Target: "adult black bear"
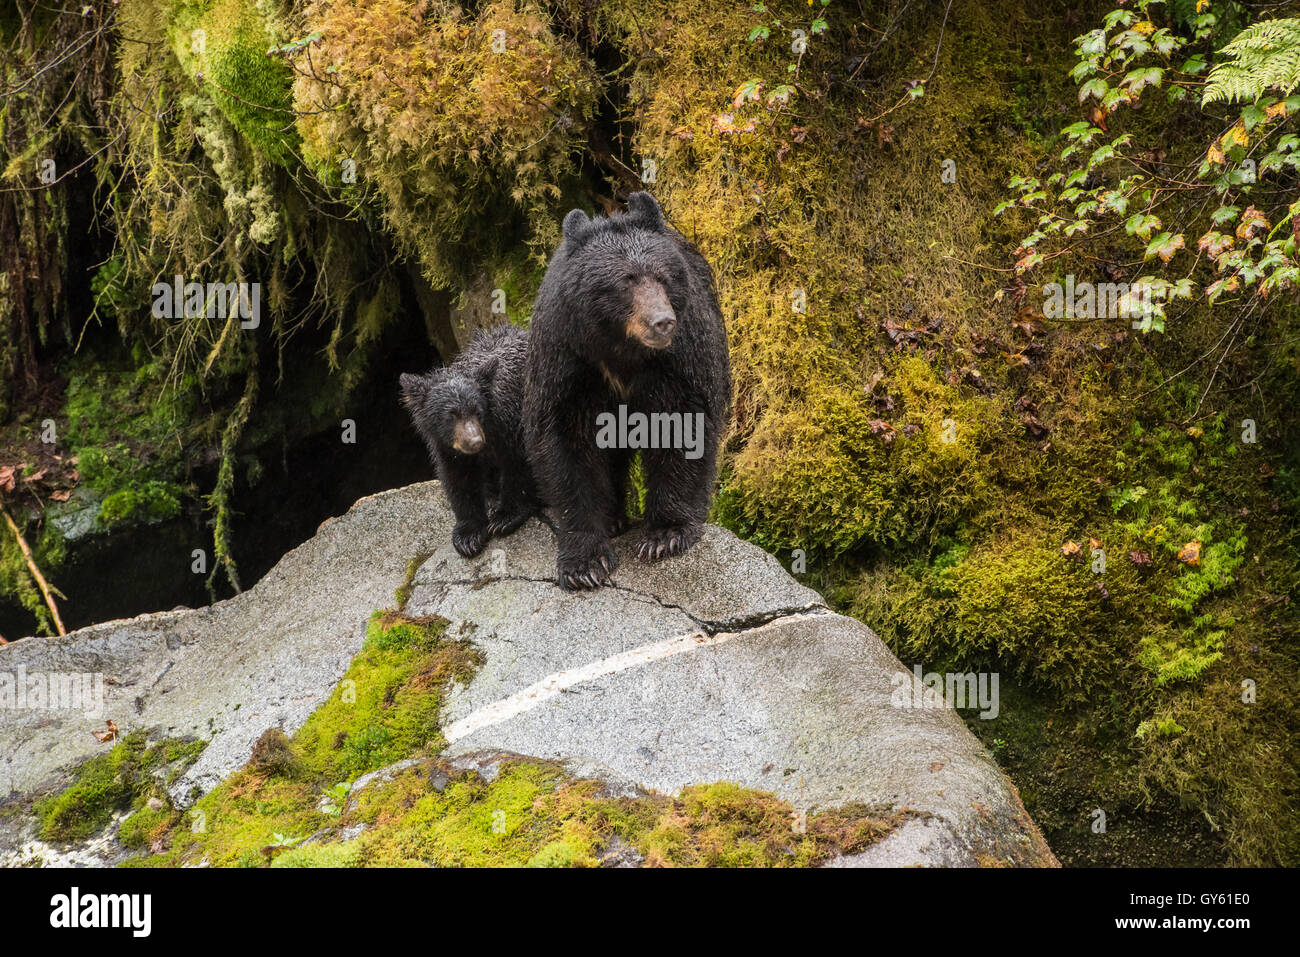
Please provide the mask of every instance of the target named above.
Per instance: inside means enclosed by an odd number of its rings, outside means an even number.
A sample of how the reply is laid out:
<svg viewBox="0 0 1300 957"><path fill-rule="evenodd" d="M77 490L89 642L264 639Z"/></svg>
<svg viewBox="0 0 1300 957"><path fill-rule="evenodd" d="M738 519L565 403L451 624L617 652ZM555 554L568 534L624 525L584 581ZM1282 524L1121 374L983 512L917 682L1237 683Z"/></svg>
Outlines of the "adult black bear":
<svg viewBox="0 0 1300 957"><path fill-rule="evenodd" d="M575 209L563 221L563 237L541 284L532 319L524 404L525 443L542 498L558 510L558 581L565 589L592 588L607 583L618 562L609 540L626 528L626 480L632 456L640 448L647 484L645 526L636 552L648 562L684 552L700 538L713 493L719 437L725 426L730 396L730 375L726 336L711 269L695 247L665 223L659 204L645 192L630 195L627 213L593 220ZM651 426L696 426L698 440L691 449L679 442L609 442L608 425L615 416L620 425L639 416Z"/></svg>
<svg viewBox="0 0 1300 957"><path fill-rule="evenodd" d="M480 332L452 364L425 375L401 374L402 399L427 446L456 519L452 540L457 551L466 558L479 554L492 536L511 534L536 512L539 502L524 450L521 416L528 333L515 327L506 325Z"/></svg>

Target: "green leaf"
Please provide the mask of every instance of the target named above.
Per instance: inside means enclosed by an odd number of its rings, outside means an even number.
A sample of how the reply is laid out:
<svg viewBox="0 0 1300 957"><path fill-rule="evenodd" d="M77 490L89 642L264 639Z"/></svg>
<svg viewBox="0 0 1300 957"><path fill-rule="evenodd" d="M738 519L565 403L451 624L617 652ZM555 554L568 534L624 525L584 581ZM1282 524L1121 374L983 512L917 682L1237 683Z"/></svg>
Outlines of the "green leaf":
<svg viewBox="0 0 1300 957"><path fill-rule="evenodd" d="M1126 234L1136 236L1144 240L1149 240L1152 233L1163 225L1157 216L1138 213L1129 217L1125 225Z"/></svg>
<svg viewBox="0 0 1300 957"><path fill-rule="evenodd" d="M1160 86L1163 80L1164 70L1158 67L1149 67L1131 70L1120 83L1135 94L1148 86Z"/></svg>
<svg viewBox="0 0 1300 957"><path fill-rule="evenodd" d="M1162 262L1168 263L1178 251L1184 248L1184 238L1182 234L1171 234L1167 231L1161 233L1152 240L1148 245L1145 252L1144 259L1149 260L1156 257L1160 258Z"/></svg>
<svg viewBox="0 0 1300 957"><path fill-rule="evenodd" d="M1078 99L1080 103L1085 102L1090 96L1096 98L1099 102L1104 98L1109 89L1109 87L1105 80L1100 78L1094 78L1085 83L1080 89Z"/></svg>
<svg viewBox="0 0 1300 957"><path fill-rule="evenodd" d="M1219 207L1210 214L1211 222L1216 225L1221 225L1225 223L1235 221L1240 213L1240 207L1227 205Z"/></svg>

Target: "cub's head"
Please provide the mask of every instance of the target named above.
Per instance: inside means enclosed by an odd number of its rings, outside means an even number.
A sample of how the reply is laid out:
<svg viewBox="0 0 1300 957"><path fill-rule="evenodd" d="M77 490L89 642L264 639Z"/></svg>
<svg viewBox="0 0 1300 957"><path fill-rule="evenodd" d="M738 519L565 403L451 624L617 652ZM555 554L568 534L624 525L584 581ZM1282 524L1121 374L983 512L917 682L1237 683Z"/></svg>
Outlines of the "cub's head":
<svg viewBox="0 0 1300 957"><path fill-rule="evenodd" d="M402 399L412 417L415 426L427 443L453 449L463 454L471 455L480 452L487 442L482 423L485 413L483 395L479 384L471 378L444 369L425 375L402 374L400 378Z"/></svg>
<svg viewBox="0 0 1300 957"><path fill-rule="evenodd" d="M688 279L686 264L676 239L668 232L660 206L649 193L640 192L630 195L626 213L592 221L580 210L572 210L563 221L564 239L574 271L571 290L591 324L594 337L607 342L632 342L655 352L671 346L684 310Z"/></svg>

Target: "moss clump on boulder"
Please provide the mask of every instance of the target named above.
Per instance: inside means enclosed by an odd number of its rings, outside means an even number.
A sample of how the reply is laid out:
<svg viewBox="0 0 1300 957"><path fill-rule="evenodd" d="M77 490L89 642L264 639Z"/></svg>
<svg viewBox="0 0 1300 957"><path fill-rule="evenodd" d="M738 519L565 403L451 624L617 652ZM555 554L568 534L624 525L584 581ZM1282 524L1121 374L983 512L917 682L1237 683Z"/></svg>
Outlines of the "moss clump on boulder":
<svg viewBox="0 0 1300 957"><path fill-rule="evenodd" d="M337 845L328 837L292 857L277 858L277 866L318 866L321 860L346 860L346 866L473 866L594 867L617 863L659 867L692 866L813 867L839 854L855 853L878 841L911 815L903 810L878 810L855 805L800 816L790 804L767 793L723 782L686 788L676 797L650 793L611 797L602 781L574 777L554 763L518 756L502 758L490 779L436 760L406 769L384 782L362 790L330 831L361 834Z"/></svg>
<svg viewBox="0 0 1300 957"><path fill-rule="evenodd" d="M204 743L166 740L150 744L145 731L133 731L106 753L89 759L76 770L72 783L64 790L36 801L33 808L39 821L39 836L46 841L71 841L90 837L107 825L115 813L136 805L142 807L148 798L164 788L168 781L158 778L164 770L171 776L194 761L202 750Z"/></svg>

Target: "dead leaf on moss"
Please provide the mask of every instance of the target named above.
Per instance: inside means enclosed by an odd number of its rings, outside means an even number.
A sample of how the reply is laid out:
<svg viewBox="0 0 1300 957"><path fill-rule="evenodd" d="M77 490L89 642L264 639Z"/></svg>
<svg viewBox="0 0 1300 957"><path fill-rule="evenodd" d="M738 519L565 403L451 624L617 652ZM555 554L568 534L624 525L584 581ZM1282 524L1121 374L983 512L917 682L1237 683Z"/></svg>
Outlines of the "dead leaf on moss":
<svg viewBox="0 0 1300 957"><path fill-rule="evenodd" d="M1191 566L1199 566L1201 563L1201 557L1202 543L1198 540L1193 540L1182 547L1177 554L1177 560Z"/></svg>
<svg viewBox="0 0 1300 957"><path fill-rule="evenodd" d="M896 429L889 423L880 419L871 419L868 423L871 433L874 437L878 438L886 445L892 444L896 434Z"/></svg>

